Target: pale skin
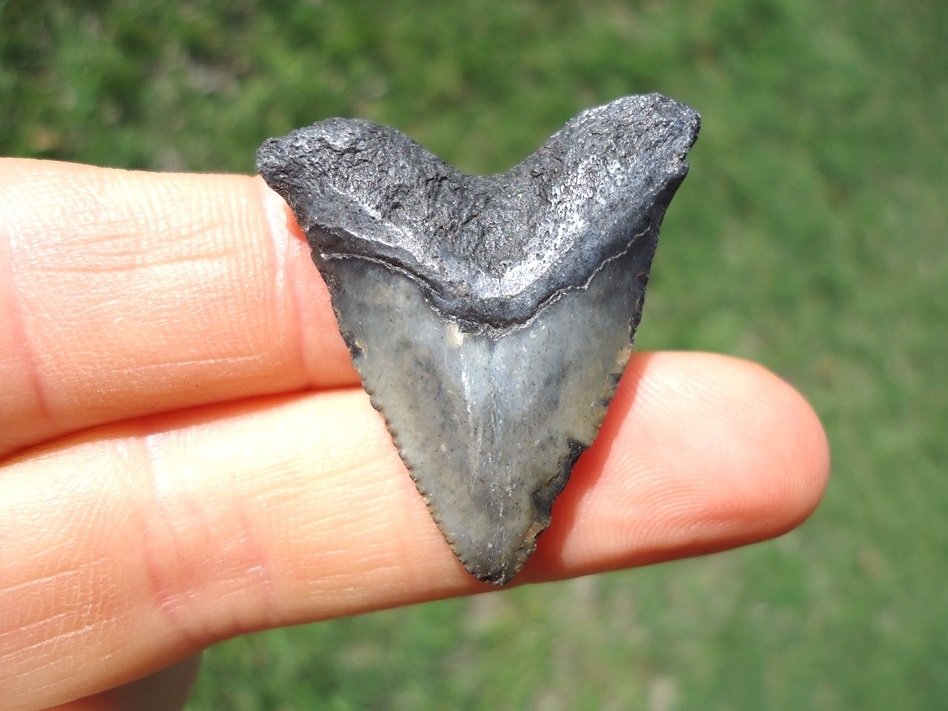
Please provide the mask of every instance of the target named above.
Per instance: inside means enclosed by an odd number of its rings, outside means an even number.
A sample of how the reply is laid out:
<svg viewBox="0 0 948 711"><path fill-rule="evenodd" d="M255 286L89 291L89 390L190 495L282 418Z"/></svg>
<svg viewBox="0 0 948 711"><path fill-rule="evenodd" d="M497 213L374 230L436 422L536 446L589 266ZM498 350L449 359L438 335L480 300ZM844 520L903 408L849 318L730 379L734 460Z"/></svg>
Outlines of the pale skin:
<svg viewBox="0 0 948 711"><path fill-rule="evenodd" d="M431 518L350 364L325 289L298 228L281 200L256 177L132 173L70 164L0 159L0 709L176 709L183 705L200 650L218 641L253 630L314 621L486 590L461 568ZM784 381L753 363L705 353L640 353L633 356L597 442L581 459L553 511L553 523L516 583L540 582L709 553L777 536L802 522L817 505L828 478L829 456L823 429L808 403Z"/></svg>

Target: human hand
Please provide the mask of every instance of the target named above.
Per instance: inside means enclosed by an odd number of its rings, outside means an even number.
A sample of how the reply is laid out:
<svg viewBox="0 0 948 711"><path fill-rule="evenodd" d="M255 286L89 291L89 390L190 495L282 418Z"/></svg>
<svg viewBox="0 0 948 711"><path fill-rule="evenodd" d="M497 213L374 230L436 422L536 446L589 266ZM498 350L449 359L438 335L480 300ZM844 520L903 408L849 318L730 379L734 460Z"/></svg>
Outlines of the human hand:
<svg viewBox="0 0 948 711"><path fill-rule="evenodd" d="M0 160L0 708L83 708L177 708L183 703L201 648L248 631L335 617L489 589L467 574L450 551L401 463L382 421L359 384L307 246L284 204L259 178L131 173L60 163ZM829 471L827 442L815 413L790 386L756 365L720 356L696 353L639 353L631 359L597 441L580 460L553 510L553 522L516 582L539 582L706 553L773 537L800 523L818 503Z"/></svg>

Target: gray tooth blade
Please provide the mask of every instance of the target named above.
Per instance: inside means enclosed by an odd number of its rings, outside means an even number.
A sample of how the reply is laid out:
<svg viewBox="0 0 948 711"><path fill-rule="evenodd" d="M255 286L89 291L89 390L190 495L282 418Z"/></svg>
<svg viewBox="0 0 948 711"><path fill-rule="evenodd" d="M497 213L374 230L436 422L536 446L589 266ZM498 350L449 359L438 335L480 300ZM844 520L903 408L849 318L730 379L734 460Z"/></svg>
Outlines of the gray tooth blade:
<svg viewBox="0 0 948 711"><path fill-rule="evenodd" d="M340 327L373 405L383 414L400 454L449 544L466 568L478 579L504 585L517 573L536 548L536 537L549 525L552 503L562 490L579 455L595 438L630 354L664 211L689 169L685 157L697 136L700 120L694 109L656 94L624 98L579 114L522 163L502 175L472 176L461 173L397 131L360 120L331 119L265 142L258 151L257 168L268 184L287 201L308 237L315 262L328 285Z"/></svg>

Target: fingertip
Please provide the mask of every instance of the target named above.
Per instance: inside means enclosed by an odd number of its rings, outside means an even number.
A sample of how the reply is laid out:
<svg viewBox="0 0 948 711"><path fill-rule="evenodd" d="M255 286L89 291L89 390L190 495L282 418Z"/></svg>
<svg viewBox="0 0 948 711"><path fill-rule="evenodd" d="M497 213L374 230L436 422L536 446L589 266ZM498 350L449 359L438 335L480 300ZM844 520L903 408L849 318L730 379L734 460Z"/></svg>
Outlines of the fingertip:
<svg viewBox="0 0 948 711"><path fill-rule="evenodd" d="M705 372L703 380L706 384L703 398L709 410L721 407L720 417L729 436L723 443L746 468L742 474L730 480L737 490L746 490L750 518L759 520L762 537L779 535L799 525L815 510L825 490L829 474L829 447L823 426L816 412L804 396L785 379L757 363L718 354L699 354L706 367L716 369L718 375L712 379ZM723 415L725 407L731 414Z"/></svg>
<svg viewBox="0 0 948 711"><path fill-rule="evenodd" d="M724 355L707 353L685 354L664 354L671 360L666 364L677 373L677 389L694 397L693 411L706 422L706 429L714 433L716 446L707 448L719 457L721 463L731 462L725 482L737 510L744 501L748 519L757 519L762 526L761 533L767 536L778 535L798 525L812 513L822 497L829 476L829 447L823 426L811 405L788 381L757 363Z"/></svg>
<svg viewBox="0 0 948 711"><path fill-rule="evenodd" d="M778 489L780 499L787 504L784 508L788 515L784 522L787 530L796 527L812 514L821 500L828 484L831 467L831 458L828 437L819 416L808 400L787 381L760 366L752 365L766 382L766 386L771 394L771 417L780 427L778 434L783 449L784 477L785 485Z"/></svg>
<svg viewBox="0 0 948 711"><path fill-rule="evenodd" d="M535 567L527 566L530 577L546 579L632 566L712 552L775 537L801 524L815 509L825 489L829 467L828 448L822 426L811 406L791 385L763 367L739 359L705 353L644 353L633 356L597 441L578 462L570 482L554 508L552 526L541 542Z"/></svg>

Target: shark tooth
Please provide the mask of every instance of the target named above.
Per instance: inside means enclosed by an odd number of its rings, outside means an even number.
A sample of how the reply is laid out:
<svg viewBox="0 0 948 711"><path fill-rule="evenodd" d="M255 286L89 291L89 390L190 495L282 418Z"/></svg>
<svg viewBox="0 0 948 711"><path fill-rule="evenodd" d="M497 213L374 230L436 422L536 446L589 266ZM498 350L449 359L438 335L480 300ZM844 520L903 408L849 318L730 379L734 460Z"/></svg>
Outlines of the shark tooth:
<svg viewBox="0 0 948 711"><path fill-rule="evenodd" d="M308 238L316 265L327 283L340 328L374 407L383 415L401 457L445 537L466 569L481 581L507 584L536 549L536 537L549 525L552 504L566 484L576 459L594 441L631 351L660 225L670 201L689 169L685 157L697 137L701 119L693 109L659 94L623 98L578 114L531 156L504 174L481 176L463 174L396 130L363 120L329 119L265 142L257 152L257 169L269 186L285 199Z"/></svg>

